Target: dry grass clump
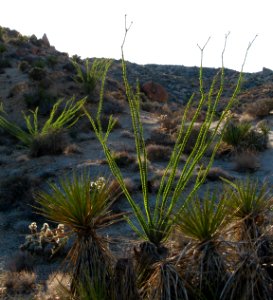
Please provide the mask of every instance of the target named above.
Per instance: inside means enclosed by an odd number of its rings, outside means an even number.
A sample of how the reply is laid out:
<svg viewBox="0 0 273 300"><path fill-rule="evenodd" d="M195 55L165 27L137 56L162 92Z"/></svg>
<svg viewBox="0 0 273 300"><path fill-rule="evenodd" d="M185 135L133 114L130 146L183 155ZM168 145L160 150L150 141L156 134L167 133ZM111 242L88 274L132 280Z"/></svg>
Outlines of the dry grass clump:
<svg viewBox="0 0 273 300"><path fill-rule="evenodd" d="M13 296L18 295L18 299L20 295L24 295L33 293L35 289L36 277L37 276L33 273L28 272L24 271L20 271L22 272L9 272L5 275L4 282L4 286L6 289L6 294L9 295Z"/></svg>
<svg viewBox="0 0 273 300"><path fill-rule="evenodd" d="M150 135L150 139L147 142L147 144L157 144L161 145L172 146L174 145L174 141L173 138L170 133L160 128L155 128L157 129L152 130Z"/></svg>
<svg viewBox="0 0 273 300"><path fill-rule="evenodd" d="M273 99L271 98L267 98L263 99L259 99L255 102L248 104L246 108L246 112L252 116L260 118L268 116L273 109Z"/></svg>
<svg viewBox="0 0 273 300"><path fill-rule="evenodd" d="M172 151L172 148L167 146L161 145L151 144L146 147L147 154L147 158L151 161L167 161L171 158L170 157Z"/></svg>
<svg viewBox="0 0 273 300"><path fill-rule="evenodd" d="M221 178L224 178L229 180L233 180L234 178L233 176L229 175L226 171L219 167L212 167L209 171L206 178L211 181L214 181L221 180Z"/></svg>
<svg viewBox="0 0 273 300"><path fill-rule="evenodd" d="M136 166L136 160L135 156L134 156L130 154L126 151L118 151L120 152L115 152L113 153L113 157L116 163L119 167L130 167L135 168Z"/></svg>
<svg viewBox="0 0 273 300"><path fill-rule="evenodd" d="M245 151L247 152L237 153L235 156L233 160L235 165L234 167L236 171L241 172L254 172L258 170L260 166L258 158L256 154L250 151Z"/></svg>
<svg viewBox="0 0 273 300"><path fill-rule="evenodd" d="M45 300L56 300L60 299L63 300L67 300L71 299L71 296L69 292L71 280L71 276L65 273L60 272L56 272L51 274L46 282L46 291L42 292L38 295L38 299Z"/></svg>
<svg viewBox="0 0 273 300"><path fill-rule="evenodd" d="M46 155L58 155L62 154L65 150L68 144L68 143L63 131L53 131L43 135L38 135L34 138L30 147L30 156L33 157L38 157Z"/></svg>

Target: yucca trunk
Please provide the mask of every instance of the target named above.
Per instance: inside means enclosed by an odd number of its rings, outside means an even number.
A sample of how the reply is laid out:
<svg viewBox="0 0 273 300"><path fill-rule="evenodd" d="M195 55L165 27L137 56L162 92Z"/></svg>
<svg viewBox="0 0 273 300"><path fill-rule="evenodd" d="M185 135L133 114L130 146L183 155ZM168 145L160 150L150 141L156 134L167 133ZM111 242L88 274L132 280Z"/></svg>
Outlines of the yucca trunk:
<svg viewBox="0 0 273 300"><path fill-rule="evenodd" d="M77 239L71 250L69 254L71 258L73 265L72 281L71 286L71 291L73 295L77 294L77 290L80 283L83 286L87 285L89 286L98 282L108 291L110 292L111 282L111 266L113 259L110 254L107 248L107 243L93 231L88 232L83 232L78 233Z"/></svg>

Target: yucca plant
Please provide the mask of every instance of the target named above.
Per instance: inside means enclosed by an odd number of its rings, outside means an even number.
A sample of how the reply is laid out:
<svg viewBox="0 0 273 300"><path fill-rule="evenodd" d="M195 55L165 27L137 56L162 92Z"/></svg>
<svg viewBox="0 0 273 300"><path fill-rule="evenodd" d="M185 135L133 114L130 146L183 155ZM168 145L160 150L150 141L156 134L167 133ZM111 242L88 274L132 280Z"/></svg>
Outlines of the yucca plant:
<svg viewBox="0 0 273 300"><path fill-rule="evenodd" d="M203 299L216 299L220 294L221 288L223 283L226 278L227 274L224 260L220 250L221 236L223 230L227 224L227 211L224 198L218 198L214 192L211 196L207 193L205 196L204 200L197 198L192 198L184 207L180 214L176 218L177 227L183 235L192 241L192 250L188 252L191 257L186 258L191 262L193 271L195 268L196 276L189 276L193 278L192 286L195 286L196 297Z"/></svg>
<svg viewBox="0 0 273 300"><path fill-rule="evenodd" d="M262 234L261 229L266 215L270 208L273 204L273 198L267 183L265 182L261 183L256 179L252 179L248 177L244 180L239 180L232 182L226 179L222 179L226 182L225 191L225 196L227 199L226 204L230 214L235 221L239 222L237 227L239 227L241 234L240 239L246 240L259 238Z"/></svg>
<svg viewBox="0 0 273 300"><path fill-rule="evenodd" d="M251 124L246 122L238 123L233 122L235 121L230 121L225 128L223 134L223 141L234 148L235 151L239 149L242 144L243 141L251 129Z"/></svg>
<svg viewBox="0 0 273 300"><path fill-rule="evenodd" d="M228 279L222 292L222 299L272 299L272 280L269 273L272 269L272 256L271 243L272 237L270 237L266 231L266 218L273 203L273 199L269 189L267 183L261 183L256 179L252 179L248 177L244 180L239 180L233 182L223 179L227 184L225 189L226 205L234 225L233 243L236 248L236 254L237 258L234 263L233 267L233 271Z"/></svg>
<svg viewBox="0 0 273 300"><path fill-rule="evenodd" d="M18 139L25 146L31 149L32 153L32 147L37 148L42 142L42 146L46 147L50 139L53 140L57 136L60 144L60 133L65 129L72 127L78 120L81 116L80 111L84 104L86 100L85 98L77 101L73 98L72 98L65 102L61 99L55 103L52 109L48 118L42 126L39 121L38 114L39 109L38 107L28 115L23 112L24 119L25 121L26 129L22 128L13 122L9 121L5 116L6 114L2 105L0 107L0 127L7 131L10 134ZM45 148L49 151L52 151L52 142L51 147ZM43 143L46 139L47 143ZM64 107L60 107L63 105L64 103Z"/></svg>
<svg viewBox="0 0 273 300"><path fill-rule="evenodd" d="M85 61L85 65L84 69L76 60L71 60L72 63L76 71L75 81L83 86L85 92L89 95L95 88L98 83L102 78L109 68L112 62L111 60L107 59L95 59L91 64L88 58Z"/></svg>
<svg viewBox="0 0 273 300"><path fill-rule="evenodd" d="M64 224L69 230L69 234L76 235L73 245L68 255L72 268L72 292L76 291L79 283L85 285L87 278L91 281L91 286L95 285L97 280L100 283L105 281L106 285L110 286L111 267L113 262L106 240L96 232L97 231L123 219L123 213L111 214L111 206L115 200L113 193L109 191L109 184L100 178L92 183L90 175L85 172L81 174L73 174L72 178L65 177L59 180L59 184L53 183L49 183L50 192L42 191L38 192L36 196L37 203L40 205L37 209L39 213L51 221Z"/></svg>

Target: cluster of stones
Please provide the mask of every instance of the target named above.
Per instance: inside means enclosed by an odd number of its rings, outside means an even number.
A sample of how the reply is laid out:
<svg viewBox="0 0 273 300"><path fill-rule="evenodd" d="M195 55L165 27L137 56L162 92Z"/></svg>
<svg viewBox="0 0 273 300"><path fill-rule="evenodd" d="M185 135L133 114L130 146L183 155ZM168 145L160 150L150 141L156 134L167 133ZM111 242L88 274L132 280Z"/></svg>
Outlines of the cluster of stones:
<svg viewBox="0 0 273 300"><path fill-rule="evenodd" d="M29 252L33 254L45 256L51 258L60 250L64 248L68 240L67 234L65 232L64 225L59 223L56 229L50 229L48 223L44 223L39 233L38 228L36 222L32 222L28 227L31 233L25 237L25 243L20 246L20 250Z"/></svg>

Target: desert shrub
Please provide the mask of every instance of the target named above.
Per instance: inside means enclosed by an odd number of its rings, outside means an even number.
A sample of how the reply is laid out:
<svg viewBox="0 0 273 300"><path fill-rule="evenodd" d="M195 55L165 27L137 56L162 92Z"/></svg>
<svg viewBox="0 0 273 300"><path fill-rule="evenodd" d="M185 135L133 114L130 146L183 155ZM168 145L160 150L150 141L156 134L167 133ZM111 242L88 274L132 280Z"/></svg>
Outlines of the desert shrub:
<svg viewBox="0 0 273 300"><path fill-rule="evenodd" d="M52 68L53 68L57 65L58 61L58 57L53 55L49 55L51 56L47 56L46 61L47 65Z"/></svg>
<svg viewBox="0 0 273 300"><path fill-rule="evenodd" d="M39 113L43 115L47 115L50 111L57 100L55 96L53 95L52 95L43 88L39 87L36 92L25 94L24 96L24 100L26 104L28 109L34 109L39 106Z"/></svg>
<svg viewBox="0 0 273 300"><path fill-rule="evenodd" d="M109 68L111 64L111 60L103 59L95 59L90 66L90 62L88 58L85 61L85 65L84 69L75 59L71 61L75 69L76 73L74 80L78 83L82 85L84 90L88 95L92 92L93 92L95 88L98 83L102 78Z"/></svg>
<svg viewBox="0 0 273 300"><path fill-rule="evenodd" d="M253 129L251 129L248 133L243 139L240 143L240 147L243 149L246 149L252 151L262 151L266 149L267 148L268 138L268 134L264 134L263 132L259 132Z"/></svg>
<svg viewBox="0 0 273 300"><path fill-rule="evenodd" d="M239 148L242 141L249 132L251 128L251 124L249 123L236 123L232 121L230 121L224 130L223 137L223 141L229 145L233 146L236 150L237 149Z"/></svg>
<svg viewBox="0 0 273 300"><path fill-rule="evenodd" d="M237 153L233 160L235 165L234 167L236 171L241 172L253 172L257 171L260 165L257 157L254 152L248 151L244 151L246 152L238 153Z"/></svg>
<svg viewBox="0 0 273 300"><path fill-rule="evenodd" d="M0 55L2 55L5 51L6 53L6 49L7 50L5 45L4 44L0 44Z"/></svg>
<svg viewBox="0 0 273 300"><path fill-rule="evenodd" d="M146 149L147 153L147 158L151 161L168 161L170 157L172 149L170 148L172 147L162 146L164 145L149 144Z"/></svg>
<svg viewBox="0 0 273 300"><path fill-rule="evenodd" d="M45 134L37 135L34 137L30 146L30 156L33 157L38 157L46 155L55 155L62 154L66 148L68 144L67 140L62 130L58 130L56 131L52 130Z"/></svg>
<svg viewBox="0 0 273 300"><path fill-rule="evenodd" d="M29 70L31 66L30 65L27 61L20 61L18 64L18 69L24 73L28 71Z"/></svg>
<svg viewBox="0 0 273 300"><path fill-rule="evenodd" d="M37 59L39 60L35 60L33 64L33 67L36 68L44 69L46 66L46 61L43 59Z"/></svg>
<svg viewBox="0 0 273 300"><path fill-rule="evenodd" d="M147 141L148 144L156 144L168 146L173 146L174 144L174 140L172 135L168 132L160 128L155 128L157 129L152 130L150 135L150 139L148 140Z"/></svg>
<svg viewBox="0 0 273 300"><path fill-rule="evenodd" d="M111 96L107 96L102 109L103 114L108 115L108 116L112 114L120 113L124 112L125 107L125 103L121 100L117 100L117 99L111 97Z"/></svg>
<svg viewBox="0 0 273 300"><path fill-rule="evenodd" d="M8 295L12 295L29 294L33 292L34 292L35 288L36 278L36 274L23 271L21 272L11 272L7 273L5 277L4 284L6 288L6 292Z"/></svg>
<svg viewBox="0 0 273 300"><path fill-rule="evenodd" d="M57 144L63 145L61 140L56 140L61 137L61 135L64 129L72 127L78 120L82 116L78 114L85 102L85 98L77 101L73 98L72 98L66 102L62 109L59 107L65 102L61 99L54 104L48 118L42 126L40 124L38 118L38 107L33 112L32 110L30 115L26 115L23 113L27 129L23 129L14 123L9 121L4 117L5 113L2 106L1 113L2 111L2 117L0 114L0 127L4 129L23 143L23 145L31 149L32 153L46 153L41 149L45 148L49 150L52 155L53 153L47 147L46 143L49 143L56 151L57 155L60 151L60 146Z"/></svg>
<svg viewBox="0 0 273 300"><path fill-rule="evenodd" d="M51 274L50 275L46 282L46 290L39 293L38 298L38 299L47 300L52 300L56 299L67 300L71 299L71 294L69 293L69 289L71 280L71 276L69 274L60 272L55 272Z"/></svg>
<svg viewBox="0 0 273 300"><path fill-rule="evenodd" d="M25 208L26 203L32 204L33 198L32 194L34 186L36 186L36 182L28 176L24 174L19 174L21 175L16 175L10 176L4 179L0 184L0 210L5 211L13 208L17 206Z"/></svg>
<svg viewBox="0 0 273 300"><path fill-rule="evenodd" d="M121 167L135 167L136 165L136 158L132 155L130 154L126 151L122 151L118 152L114 152L113 154L113 158L118 166Z"/></svg>
<svg viewBox="0 0 273 300"><path fill-rule="evenodd" d="M267 148L268 136L268 131L262 130L259 131L254 128L251 128L251 124L243 122L241 123L229 122L227 126L225 127L223 135L223 141L229 145L231 145L236 152L239 152L247 150L256 151L262 151Z"/></svg>
<svg viewBox="0 0 273 300"><path fill-rule="evenodd" d="M216 181L222 179L220 178L225 178L229 180L235 179L234 178L234 177L230 175L226 171L219 167L212 167L209 171L207 175L207 179L211 181Z"/></svg>
<svg viewBox="0 0 273 300"><path fill-rule="evenodd" d="M269 98L265 98L267 99L259 99L256 101L251 103L246 106L246 112L251 115L255 117L264 117L269 115L270 111L272 111L273 109L273 99Z"/></svg>
<svg viewBox="0 0 273 300"><path fill-rule="evenodd" d="M43 68L39 67L32 67L34 68L30 69L29 74L29 78L35 81L40 81L45 78L47 74L45 70Z"/></svg>

